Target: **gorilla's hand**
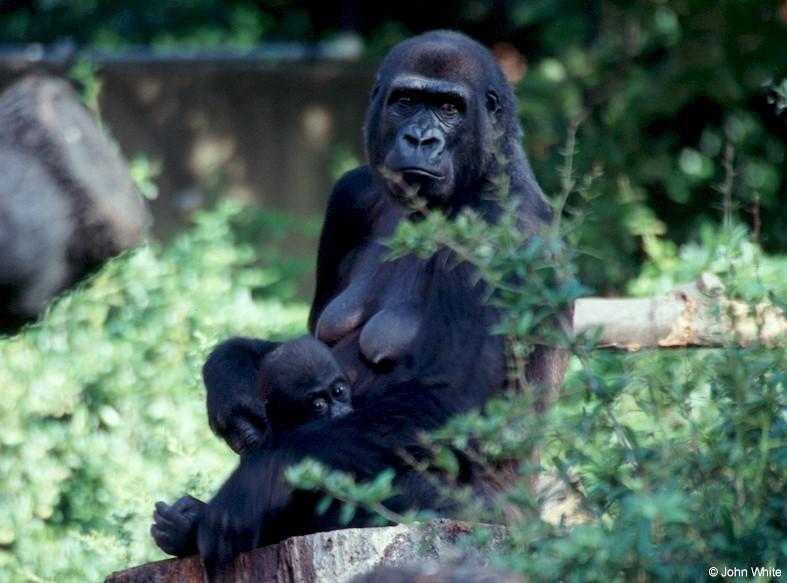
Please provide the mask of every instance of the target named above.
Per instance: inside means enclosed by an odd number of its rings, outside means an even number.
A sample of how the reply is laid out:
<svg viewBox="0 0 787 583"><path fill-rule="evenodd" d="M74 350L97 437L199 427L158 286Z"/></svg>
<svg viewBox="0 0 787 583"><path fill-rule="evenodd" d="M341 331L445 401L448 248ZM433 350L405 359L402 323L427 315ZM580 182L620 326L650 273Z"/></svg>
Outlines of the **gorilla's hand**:
<svg viewBox="0 0 787 583"><path fill-rule="evenodd" d="M209 424L215 433L225 440L234 451L240 454L250 451L262 443L267 427L265 410L261 397L259 366L264 355L277 347L280 343L237 337L223 342L212 351L203 368L203 377L207 391L207 408Z"/></svg>
<svg viewBox="0 0 787 583"><path fill-rule="evenodd" d="M287 505L291 497L291 489L284 480L284 470L287 464L283 463L283 456L278 456L262 449L243 456L239 467L235 470L216 495L205 507L198 528L197 540L199 553L203 558L210 581L229 564L238 553L251 550L267 542L264 532Z"/></svg>
<svg viewBox="0 0 787 583"><path fill-rule="evenodd" d="M154 524L151 525L150 532L159 548L168 554L180 557L196 554L198 550L197 545L197 528L200 517L206 504L191 496L187 495L182 497L171 506L161 501L157 502L153 516Z"/></svg>
<svg viewBox="0 0 787 583"><path fill-rule="evenodd" d="M261 400L253 396L238 393L235 400L228 403L209 403L208 409L209 423L213 431L226 442L234 452L240 455L248 452L262 445L268 426L265 408Z"/></svg>

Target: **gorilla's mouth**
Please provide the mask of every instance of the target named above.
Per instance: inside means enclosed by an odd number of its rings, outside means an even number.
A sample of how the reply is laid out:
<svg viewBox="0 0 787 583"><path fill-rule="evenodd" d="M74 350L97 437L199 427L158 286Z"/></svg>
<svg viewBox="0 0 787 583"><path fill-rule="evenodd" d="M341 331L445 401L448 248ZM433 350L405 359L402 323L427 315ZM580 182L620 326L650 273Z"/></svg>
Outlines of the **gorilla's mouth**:
<svg viewBox="0 0 787 583"><path fill-rule="evenodd" d="M413 178L426 178L439 181L444 179L444 175L423 168L415 167L400 168L398 172L402 174L406 178L412 177Z"/></svg>

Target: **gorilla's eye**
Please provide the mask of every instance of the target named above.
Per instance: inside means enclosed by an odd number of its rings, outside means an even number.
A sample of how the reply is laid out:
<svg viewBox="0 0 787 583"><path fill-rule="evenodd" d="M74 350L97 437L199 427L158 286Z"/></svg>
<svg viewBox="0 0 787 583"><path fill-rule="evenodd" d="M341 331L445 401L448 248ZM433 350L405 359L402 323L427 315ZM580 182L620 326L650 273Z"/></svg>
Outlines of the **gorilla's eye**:
<svg viewBox="0 0 787 583"><path fill-rule="evenodd" d="M450 102L446 102L441 105L441 111L445 114L450 115L454 115L458 113L458 109L456 105Z"/></svg>
<svg viewBox="0 0 787 583"><path fill-rule="evenodd" d="M413 99L405 95L399 95L395 100L395 105L402 107L410 107L413 103Z"/></svg>
<svg viewBox="0 0 787 583"><path fill-rule="evenodd" d="M343 398L346 393L347 389L346 385L343 381L339 381L332 387L331 392L332 396L338 399Z"/></svg>
<svg viewBox="0 0 787 583"><path fill-rule="evenodd" d="M317 398L312 401L312 408L315 412L319 413L323 413L327 408L327 401L323 398Z"/></svg>

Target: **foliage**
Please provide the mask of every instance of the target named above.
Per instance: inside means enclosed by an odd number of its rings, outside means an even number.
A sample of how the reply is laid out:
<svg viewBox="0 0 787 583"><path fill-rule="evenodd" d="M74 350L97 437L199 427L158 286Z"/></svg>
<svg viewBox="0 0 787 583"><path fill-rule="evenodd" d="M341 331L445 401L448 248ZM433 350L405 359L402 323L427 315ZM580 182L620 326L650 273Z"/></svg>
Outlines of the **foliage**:
<svg viewBox="0 0 787 583"><path fill-rule="evenodd" d="M321 515L326 513L335 501L341 502L339 520L344 525L349 524L357 514L359 507L372 513L372 524L384 525L387 520L395 522L407 522L413 519L411 515L407 516L399 515L388 510L381 502L390 497L395 490L392 483L396 473L391 469L385 470L370 482L359 484L351 474L339 471L333 471L315 460L307 459L287 469L286 478L290 483L303 490L316 491L324 490L324 494L316 506L316 512Z"/></svg>
<svg viewBox="0 0 787 583"><path fill-rule="evenodd" d="M254 2L247 0L224 2L217 0L198 0L168 3L83 0L75 2L71 0L34 1L20 4L16 10L9 9L0 27L6 41L29 42L56 42L67 38L105 48L132 45L149 44L164 48L176 45L182 47L208 47L228 44L240 47L248 47L258 42L271 25L275 13L258 10Z"/></svg>
<svg viewBox="0 0 787 583"><path fill-rule="evenodd" d="M80 88L80 97L87 108L100 120L101 116L100 111L99 100L103 85L103 82L100 76L98 67L93 63L88 60L80 60L70 69L69 74L70 79L76 83Z"/></svg>
<svg viewBox="0 0 787 583"><path fill-rule="evenodd" d="M517 25L534 33L543 58L534 61L520 87L522 117L528 129L528 148L537 175L548 192L557 191L555 146L561 142L568 120L581 121L576 164L586 169L599 162L604 170L589 220L585 226L583 246L593 252L580 263L584 282L601 291L616 288L636 274L643 255L642 238L666 235L671 241L684 242L694 237L699 224L718 221L721 200L712 187L721 180L725 144L734 147L736 217L741 223L754 224L762 218L761 240L769 250L785 249L787 228L786 120L784 114L768 102L779 102L779 80L785 74L782 56L787 50L787 15L777 2L711 2L703 0L642 3L599 2L587 14L587 3L541 0L519 4L514 8Z"/></svg>
<svg viewBox="0 0 787 583"><path fill-rule="evenodd" d="M249 267L254 255L249 245L238 245L230 225L248 212L227 204L216 211L198 216L196 227L163 250L151 244L112 261L79 290L62 296L40 322L16 336L0 340L0 382L4 393L0 413L0 581L99 581L113 570L161 557L147 534L154 500L172 500L186 491L209 497L235 463L233 453L210 434L205 416L200 368L211 345L233 333L286 338L303 331L307 307L288 299L279 286L280 267L270 262L263 268Z"/></svg>

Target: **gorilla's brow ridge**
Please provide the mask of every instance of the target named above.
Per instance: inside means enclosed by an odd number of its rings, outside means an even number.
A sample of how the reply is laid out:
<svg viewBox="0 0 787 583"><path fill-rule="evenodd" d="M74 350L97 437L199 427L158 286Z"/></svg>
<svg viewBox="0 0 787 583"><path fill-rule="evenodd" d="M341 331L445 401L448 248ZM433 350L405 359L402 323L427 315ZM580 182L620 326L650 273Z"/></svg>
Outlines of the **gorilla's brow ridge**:
<svg viewBox="0 0 787 583"><path fill-rule="evenodd" d="M391 91L406 89L448 95L467 101L470 99L470 93L467 87L461 83L411 74L397 75L391 82Z"/></svg>

